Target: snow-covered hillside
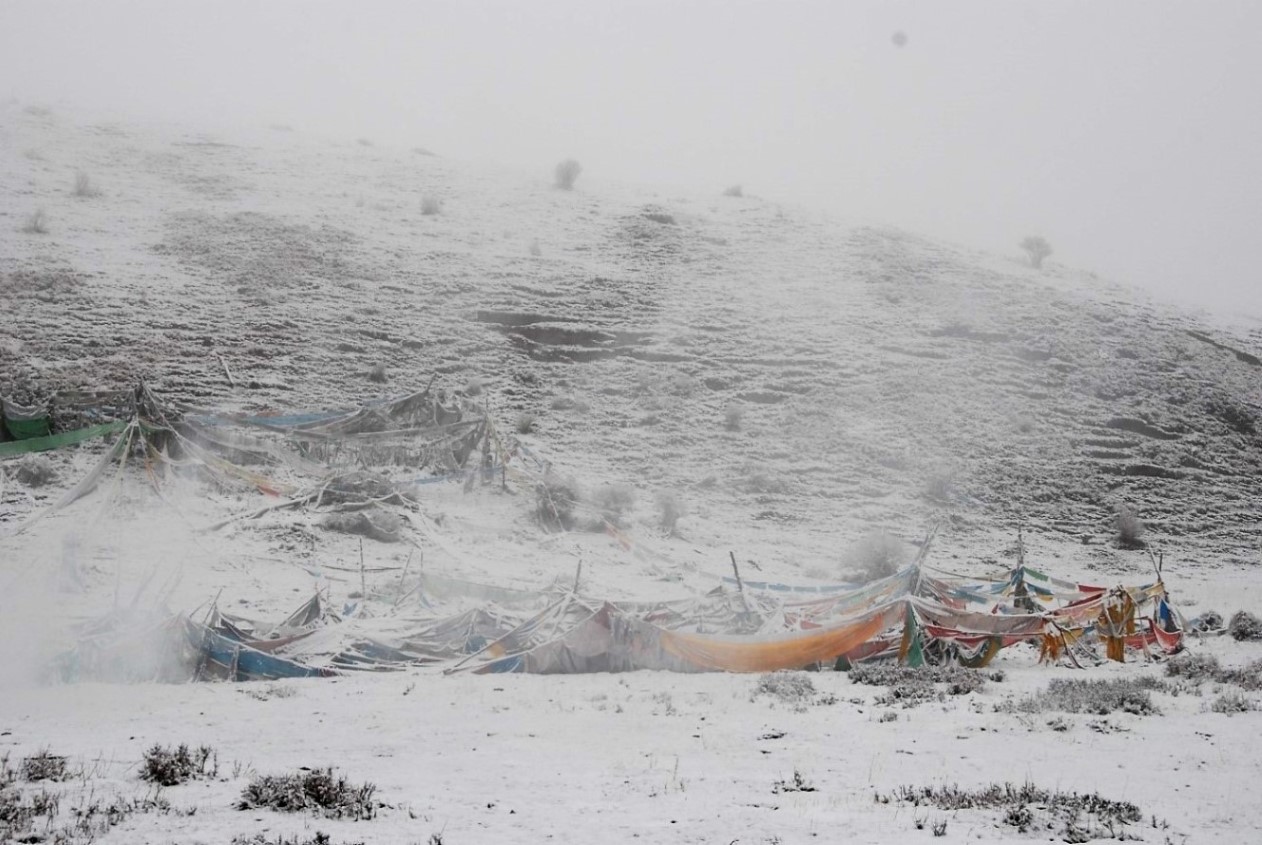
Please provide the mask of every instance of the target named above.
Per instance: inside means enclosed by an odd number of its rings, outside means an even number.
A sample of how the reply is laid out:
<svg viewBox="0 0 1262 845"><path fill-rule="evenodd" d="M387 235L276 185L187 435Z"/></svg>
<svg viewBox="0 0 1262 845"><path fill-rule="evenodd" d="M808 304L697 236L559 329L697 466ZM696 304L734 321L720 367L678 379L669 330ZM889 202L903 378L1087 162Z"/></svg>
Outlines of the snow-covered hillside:
<svg viewBox="0 0 1262 845"><path fill-rule="evenodd" d="M446 678L434 671L303 684L281 698L230 687L28 687L29 669L74 636L69 625L135 596L189 611L215 598L259 617L287 612L316 586L342 601L361 589L360 554L369 561L368 594L392 582L418 546L431 571L531 590L582 571L588 589L615 597L692 596L719 583L734 551L746 576L815 583L843 579L846 550L876 528L914 542L939 522L932 560L971 574L1010 566L1019 527L1037 564L1070 578L1111 583L1149 578L1149 554L1116 546L1116 512L1127 506L1144 521L1148 547L1165 554L1168 586L1189 612L1262 607L1262 331L1229 330L1053 261L1037 272L1018 259L833 219L757 196L686 196L581 178L572 192L553 188L547 161L537 174L499 171L416 150L313 137L280 126L213 136L192 128L108 122L12 103L0 106L0 395L23 400L66 389L119 390L144 379L161 398L200 410L269 412L339 408L432 385L480 406L587 505L621 496L623 531L548 532L538 524L533 484L437 485L417 503L416 547L329 533L308 513L283 510L208 533L205 526L261 505L254 497L188 482L156 492L138 470L18 536L14 529L69 488L103 453L101 443L49 456L59 479L36 490L9 480L0 496L0 629L21 653L1 661L0 754L51 749L89 763L116 789L150 743L204 742L220 748L223 780L173 790L172 802L198 815L139 815L110 833L111 841L227 842L236 834L311 831L316 822L254 822L229 807L246 774L226 771L229 758L257 771L332 764L378 784L390 808L375 822L334 824L335 841L515 841L838 841L886 842L931 835L914 821L951 815L874 802L902 784L1024 782L1130 800L1173 825L1141 832L1150 841L1242 841L1262 820L1240 785L1257 772L1256 713L1210 713L1200 694L1163 693L1163 715L1074 716L1064 732L1041 717L993 711L1057 675L1020 658L967 706L951 697L889 720L878 718L871 692L839 674L820 673L818 698L799 708L755 696L752 677ZM1018 835L964 812L945 841ZM820 791L772 791L799 769ZM1243 664L1260 656L1234 643L1222 659ZM663 502L683 513L672 532L663 525ZM1152 670L1128 665L1106 670L1120 678ZM76 172L95 189L75 195ZM26 231L38 210L46 232Z"/></svg>

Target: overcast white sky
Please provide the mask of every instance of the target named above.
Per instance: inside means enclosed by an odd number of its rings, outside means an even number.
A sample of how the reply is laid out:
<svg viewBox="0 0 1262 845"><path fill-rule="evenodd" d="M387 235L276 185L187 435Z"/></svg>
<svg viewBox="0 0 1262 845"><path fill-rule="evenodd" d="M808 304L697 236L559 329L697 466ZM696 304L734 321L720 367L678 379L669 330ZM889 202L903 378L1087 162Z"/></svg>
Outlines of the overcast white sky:
<svg viewBox="0 0 1262 845"><path fill-rule="evenodd" d="M572 155L584 163L585 178L658 183L711 193L740 181L751 194L817 206L1011 254L1022 235L1041 232L1057 249L1055 258L1192 302L1262 315L1262 286L1254 251L1262 237L1262 1L1084 0L909 2L683 2L679 0L609 3L596 0L323 2L74 2L7 0L0 4L0 96L89 106L206 126L283 123L336 136L424 146L449 156L526 167L546 175L557 159ZM907 33L904 47L892 43L895 31Z"/></svg>

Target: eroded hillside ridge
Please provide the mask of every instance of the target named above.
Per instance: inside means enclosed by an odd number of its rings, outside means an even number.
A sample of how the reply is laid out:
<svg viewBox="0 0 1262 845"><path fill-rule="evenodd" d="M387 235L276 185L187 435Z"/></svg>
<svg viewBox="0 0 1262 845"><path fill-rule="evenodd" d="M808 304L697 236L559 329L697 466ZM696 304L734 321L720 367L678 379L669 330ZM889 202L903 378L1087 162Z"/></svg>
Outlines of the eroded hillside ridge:
<svg viewBox="0 0 1262 845"><path fill-rule="evenodd" d="M1053 263L1043 270L891 230L848 226L754 197L692 196L602 186L592 173L575 191L555 191L544 178L492 171L406 151L273 133L236 140L100 125L10 108L0 139L0 292L7 314L0 326L0 390L19 399L67 388L119 388L142 376L164 397L197 406L259 410L348 406L372 392L398 393L437 378L445 389L479 395L506 424L526 412L538 421L521 437L558 467L589 483L628 482L643 490L673 490L687 501L694 535L717 542L731 525L755 525L767 556L827 561L867 527L884 524L912 537L940 516L958 533L1026 524L1106 544L1119 505L1136 509L1154 541L1193 558L1203 553L1256 560L1262 396L1259 336L1238 336ZM100 195L78 198L70 189L76 169L90 171ZM47 233L23 233L22 220L36 208L46 211ZM443 199L441 214L422 213L422 194ZM385 367L385 388L366 379L375 364Z"/></svg>

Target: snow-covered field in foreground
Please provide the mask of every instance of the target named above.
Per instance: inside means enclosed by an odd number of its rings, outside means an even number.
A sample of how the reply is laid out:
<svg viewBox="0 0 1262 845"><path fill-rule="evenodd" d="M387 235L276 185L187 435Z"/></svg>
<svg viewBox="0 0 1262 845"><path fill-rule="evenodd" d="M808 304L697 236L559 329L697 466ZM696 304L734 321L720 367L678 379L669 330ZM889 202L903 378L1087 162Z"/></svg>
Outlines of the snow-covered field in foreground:
<svg viewBox="0 0 1262 845"><path fill-rule="evenodd" d="M993 712L1004 698L1032 691L1069 670L1048 671L1017 654L1000 662L1008 677L975 693L906 709L872 706L880 688L856 685L842 673L810 674L817 693L803 708L756 692L757 677L732 675L684 676L655 673L562 677L440 675L426 672L268 685L97 686L11 689L0 704L4 749L15 757L47 748L89 768L92 778L64 786L70 793L142 795L153 791L137 777L142 752L153 744L209 744L218 752L219 778L164 789L171 813L134 815L102 841L227 843L238 834L330 833L334 842L425 842L437 832L445 843L538 842L894 842L931 840L933 823L947 820L944 842L1045 840L1050 834L1019 834L989 810L948 811L875 801L903 785L1032 783L1050 790L1092 792L1138 805L1146 820L1125 829L1147 841L1246 843L1262 828L1262 810L1254 786L1260 771L1256 713L1231 716L1205 712L1210 696L1154 694L1163 715L1061 715L1067 731L1048 727L1055 714L1023 715ZM286 773L300 767L336 766L354 782L372 781L386 805L375 820L351 822L232 808L252 774ZM1091 677L1134 675L1137 666L1096 668ZM795 771L813 791L778 791L778 780L793 786Z"/></svg>

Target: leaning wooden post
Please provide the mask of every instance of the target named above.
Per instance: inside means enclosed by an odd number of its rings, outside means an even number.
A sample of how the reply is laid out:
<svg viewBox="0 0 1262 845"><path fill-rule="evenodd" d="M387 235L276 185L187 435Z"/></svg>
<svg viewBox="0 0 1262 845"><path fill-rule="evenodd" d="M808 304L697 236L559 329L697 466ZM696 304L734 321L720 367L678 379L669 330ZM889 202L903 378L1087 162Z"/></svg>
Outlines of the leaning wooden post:
<svg viewBox="0 0 1262 845"><path fill-rule="evenodd" d="M577 594L580 582L582 567L582 560L580 557L576 570L576 572L572 588L572 593Z"/></svg>
<svg viewBox="0 0 1262 845"><path fill-rule="evenodd" d="M735 578L738 586L738 590L743 596L743 583L739 571L736 558L733 550L729 552Z"/></svg>

